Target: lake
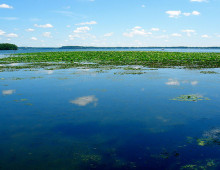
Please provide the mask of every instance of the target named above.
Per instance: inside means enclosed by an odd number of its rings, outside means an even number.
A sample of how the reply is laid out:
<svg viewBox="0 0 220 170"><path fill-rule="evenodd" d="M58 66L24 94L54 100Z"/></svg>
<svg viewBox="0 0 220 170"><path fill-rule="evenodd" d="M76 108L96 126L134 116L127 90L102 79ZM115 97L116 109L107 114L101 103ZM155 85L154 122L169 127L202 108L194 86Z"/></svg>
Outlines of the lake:
<svg viewBox="0 0 220 170"><path fill-rule="evenodd" d="M74 51L156 51L175 52L213 52L220 53L220 47L179 47L129 47L114 47L116 48L109 47L105 47L101 48L97 47L95 48L86 48L80 49L82 48L76 49L69 49L51 48L19 48L19 49L15 51L11 50L1 50L0 53L0 58L4 57L10 54L23 53L27 53L46 52L55 52Z"/></svg>
<svg viewBox="0 0 220 170"><path fill-rule="evenodd" d="M99 69L79 68L63 69L59 70L27 69L16 71L7 71L1 72L0 81L0 143L0 169L119 169L205 169L220 169L220 104L220 69L197 69L165 68L155 69L137 66L128 67L124 66L111 69L107 68Z"/></svg>

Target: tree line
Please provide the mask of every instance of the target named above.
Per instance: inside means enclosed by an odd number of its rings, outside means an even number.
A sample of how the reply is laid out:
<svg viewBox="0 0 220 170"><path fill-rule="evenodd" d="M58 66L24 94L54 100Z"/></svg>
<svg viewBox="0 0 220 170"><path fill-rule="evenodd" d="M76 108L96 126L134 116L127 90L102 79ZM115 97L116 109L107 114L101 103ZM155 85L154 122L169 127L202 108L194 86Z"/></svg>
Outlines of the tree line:
<svg viewBox="0 0 220 170"><path fill-rule="evenodd" d="M0 50L16 50L19 48L14 44L4 43L0 43Z"/></svg>

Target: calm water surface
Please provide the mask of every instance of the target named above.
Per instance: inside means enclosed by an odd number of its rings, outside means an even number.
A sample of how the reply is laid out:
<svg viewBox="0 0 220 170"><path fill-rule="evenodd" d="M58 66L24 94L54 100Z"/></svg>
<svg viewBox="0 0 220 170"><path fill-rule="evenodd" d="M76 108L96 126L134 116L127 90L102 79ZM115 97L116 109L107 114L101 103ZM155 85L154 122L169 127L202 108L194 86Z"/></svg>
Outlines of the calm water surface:
<svg viewBox="0 0 220 170"><path fill-rule="evenodd" d="M94 48L74 49L68 49L50 48L21 48L15 51L13 50L0 50L0 58L5 57L6 57L10 54L22 53L26 53L45 52L56 52L75 51L157 51L174 52L215 52L220 53L220 47L214 48L180 48L170 48L166 47L162 48L153 47L155 48L149 47L143 48L145 47L137 48L134 47L130 48L114 48L108 47L106 48Z"/></svg>
<svg viewBox="0 0 220 170"><path fill-rule="evenodd" d="M187 169L191 168L220 169L220 156L220 104L220 74L201 74L202 70L172 69L140 70L145 74L135 74L131 71L120 68L111 70L84 69L17 71L0 73L0 169L130 169ZM170 100L183 95L191 95L193 94L202 99L211 99L209 100L187 101ZM220 73L220 69L209 69L209 71Z"/></svg>

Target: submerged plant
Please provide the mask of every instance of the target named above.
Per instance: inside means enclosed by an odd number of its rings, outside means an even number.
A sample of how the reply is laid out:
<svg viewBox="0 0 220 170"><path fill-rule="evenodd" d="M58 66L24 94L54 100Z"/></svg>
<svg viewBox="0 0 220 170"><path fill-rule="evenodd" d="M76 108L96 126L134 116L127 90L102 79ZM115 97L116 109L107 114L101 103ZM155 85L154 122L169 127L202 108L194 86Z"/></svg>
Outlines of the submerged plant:
<svg viewBox="0 0 220 170"><path fill-rule="evenodd" d="M215 144L220 145L220 128L214 128L214 129L204 132L204 133L201 139L197 139L197 141L198 145L203 146L207 145L211 145Z"/></svg>
<svg viewBox="0 0 220 170"><path fill-rule="evenodd" d="M185 101L196 101L207 100L211 100L209 98L205 97L201 96L203 95L193 94L189 94L191 95L182 95L178 97L171 99L170 100Z"/></svg>
<svg viewBox="0 0 220 170"><path fill-rule="evenodd" d="M199 73L206 74L220 74L218 72L212 71L202 71Z"/></svg>
<svg viewBox="0 0 220 170"><path fill-rule="evenodd" d="M208 159L204 161L198 161L194 164L190 164L186 165L180 167L181 170L201 170L212 169L218 167L219 163L218 164L217 160Z"/></svg>

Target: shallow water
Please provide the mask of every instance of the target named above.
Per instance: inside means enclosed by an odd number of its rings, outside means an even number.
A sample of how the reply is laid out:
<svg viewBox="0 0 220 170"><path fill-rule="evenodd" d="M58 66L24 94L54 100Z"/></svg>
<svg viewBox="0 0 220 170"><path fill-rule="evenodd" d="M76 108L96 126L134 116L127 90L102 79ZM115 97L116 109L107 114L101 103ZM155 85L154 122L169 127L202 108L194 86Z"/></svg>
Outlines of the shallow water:
<svg viewBox="0 0 220 170"><path fill-rule="evenodd" d="M20 48L17 50L16 51L12 50L0 50L0 58L6 57L10 55L10 54L23 53L27 53L46 52L56 52L75 51L156 51L175 52L201 52L199 53L206 52L211 52L220 53L220 47L214 47L210 48L206 47L207 48L197 47L199 48L191 47L186 48L180 47L141 47L137 47L125 48L121 47L117 48L108 47L104 48L100 48L96 47L98 48L89 48L69 49L51 48Z"/></svg>
<svg viewBox="0 0 220 170"><path fill-rule="evenodd" d="M219 135L216 141L209 133L219 132L220 123L220 74L204 74L200 71L213 71L220 73L220 69L203 69L199 70L179 69L157 69L153 70L145 68L135 71L121 68L109 70L87 69L75 69L61 70L36 70L32 71L24 70L9 72L1 72L0 79L0 143L0 169L173 169L196 168L200 167L216 169L220 168L220 154ZM191 101L184 101L172 100L182 95L197 95L205 100Z"/></svg>

